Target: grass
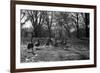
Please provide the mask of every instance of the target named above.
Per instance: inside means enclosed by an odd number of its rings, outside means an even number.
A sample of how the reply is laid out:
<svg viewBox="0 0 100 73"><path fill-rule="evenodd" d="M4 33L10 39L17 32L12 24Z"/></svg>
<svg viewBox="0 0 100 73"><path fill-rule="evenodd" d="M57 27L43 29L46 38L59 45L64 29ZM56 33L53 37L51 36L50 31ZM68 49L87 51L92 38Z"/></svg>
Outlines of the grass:
<svg viewBox="0 0 100 73"><path fill-rule="evenodd" d="M31 53L27 53L29 52L26 52L30 50L27 50L27 45L25 44L21 44L21 61L22 63L33 62L38 62L45 61L43 62L56 61L61 61L76 60L84 60L89 59L89 48L88 44L90 44L86 41L79 40L75 41L72 41L74 42L69 41L66 46L62 45L61 45L57 47L52 46L48 47L44 46L43 48L43 46L39 47L39 49L34 52L38 55L36 56L35 56Z"/></svg>

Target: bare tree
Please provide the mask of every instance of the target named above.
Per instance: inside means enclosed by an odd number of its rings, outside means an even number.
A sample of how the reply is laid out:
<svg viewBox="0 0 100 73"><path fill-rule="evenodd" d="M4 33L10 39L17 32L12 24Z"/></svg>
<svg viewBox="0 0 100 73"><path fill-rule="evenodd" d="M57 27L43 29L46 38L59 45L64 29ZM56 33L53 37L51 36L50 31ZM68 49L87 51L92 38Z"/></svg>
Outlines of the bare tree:
<svg viewBox="0 0 100 73"><path fill-rule="evenodd" d="M88 37L89 37L89 27L90 19L89 21L90 17L89 13L83 13L81 14L84 20L85 26L85 36Z"/></svg>
<svg viewBox="0 0 100 73"><path fill-rule="evenodd" d="M22 10L24 11L23 16L21 18L22 20L25 15L24 14L26 14L27 15L25 21L21 24L25 24L29 19L31 21L33 28L33 30L31 40L32 42L33 37L37 37L41 36L41 29L43 28L41 28L44 21L44 19L45 11L41 11L33 10Z"/></svg>

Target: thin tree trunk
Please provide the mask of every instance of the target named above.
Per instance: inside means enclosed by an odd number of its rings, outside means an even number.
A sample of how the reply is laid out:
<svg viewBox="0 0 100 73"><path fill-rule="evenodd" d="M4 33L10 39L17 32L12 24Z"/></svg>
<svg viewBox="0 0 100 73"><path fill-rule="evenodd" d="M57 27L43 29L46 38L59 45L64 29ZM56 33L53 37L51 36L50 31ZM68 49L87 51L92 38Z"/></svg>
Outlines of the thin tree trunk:
<svg viewBox="0 0 100 73"><path fill-rule="evenodd" d="M79 21L78 14L77 12L76 16L77 14L77 25L76 23L77 32L76 35L78 39L79 37L79 26L78 19Z"/></svg>

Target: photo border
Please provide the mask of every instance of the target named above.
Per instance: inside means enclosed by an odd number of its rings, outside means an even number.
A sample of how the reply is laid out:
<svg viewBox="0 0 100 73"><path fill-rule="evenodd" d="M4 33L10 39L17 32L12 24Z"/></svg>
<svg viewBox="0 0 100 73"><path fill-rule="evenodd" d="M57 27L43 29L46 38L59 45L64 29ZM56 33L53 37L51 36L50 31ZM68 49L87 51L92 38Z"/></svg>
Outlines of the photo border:
<svg viewBox="0 0 100 73"><path fill-rule="evenodd" d="M85 68L96 67L96 63L97 65L96 60L96 6L92 5L87 5L73 4L69 4L55 3L41 2L26 1L11 1L11 13L10 11L11 15L10 13L11 17L11 22L10 20L11 24L11 30L10 28L11 35L10 40L11 40L10 44L11 48L11 58L10 65L11 63L10 68L11 73L16 72L22 72L33 71L37 71L52 70L67 69L83 68ZM76 8L80 8L93 9L94 11L94 64L82 65L68 66L59 66L55 67L57 66L53 67L45 67L41 68L43 67L39 68L30 68L20 69L16 69L16 40L15 42L16 36L16 4L27 5L37 5L38 7L38 5L42 6L46 6L61 7L67 7Z"/></svg>

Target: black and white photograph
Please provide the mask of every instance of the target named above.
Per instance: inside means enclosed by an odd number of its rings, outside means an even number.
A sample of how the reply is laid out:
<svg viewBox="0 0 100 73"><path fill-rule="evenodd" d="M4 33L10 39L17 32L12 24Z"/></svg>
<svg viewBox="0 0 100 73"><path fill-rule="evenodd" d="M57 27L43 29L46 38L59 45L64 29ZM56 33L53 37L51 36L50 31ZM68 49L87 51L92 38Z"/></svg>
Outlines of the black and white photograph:
<svg viewBox="0 0 100 73"><path fill-rule="evenodd" d="M32 10L21 9L20 12L20 31L21 29L20 34L21 39L20 46L20 56L21 63L33 62L44 62L57 61L61 61L78 60L86 60L90 59L89 50L90 52L89 45L89 41L90 19L90 15L89 13L75 12L66 12L56 11Z"/></svg>
<svg viewBox="0 0 100 73"><path fill-rule="evenodd" d="M11 19L12 17L11 28L11 70L16 72L31 71L51 70L62 69L80 68L91 67L95 67L96 65L96 6L88 5L67 4L53 3L33 2L23 2L17 1L12 4L12 14Z"/></svg>

